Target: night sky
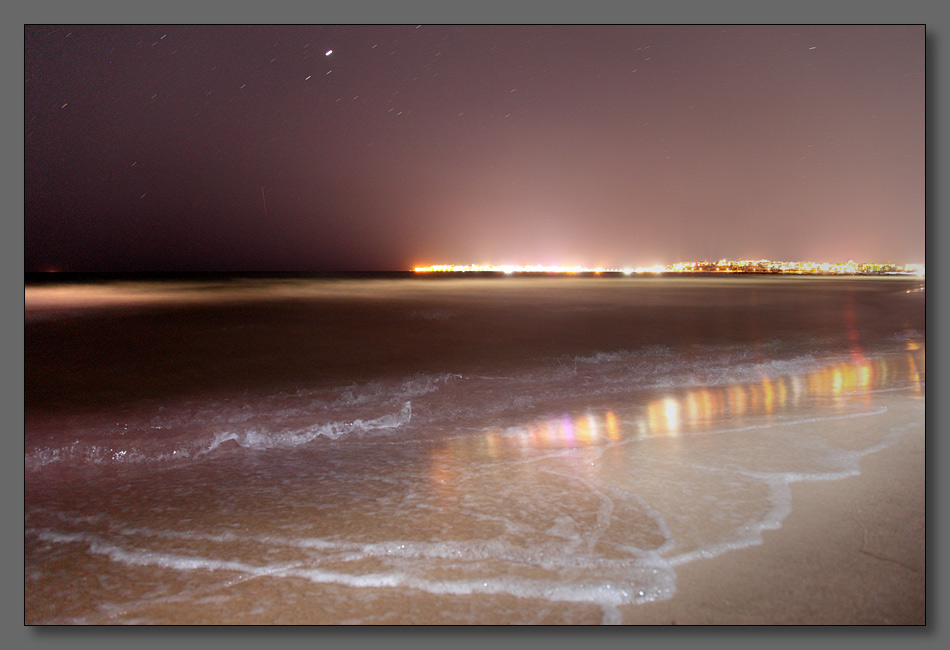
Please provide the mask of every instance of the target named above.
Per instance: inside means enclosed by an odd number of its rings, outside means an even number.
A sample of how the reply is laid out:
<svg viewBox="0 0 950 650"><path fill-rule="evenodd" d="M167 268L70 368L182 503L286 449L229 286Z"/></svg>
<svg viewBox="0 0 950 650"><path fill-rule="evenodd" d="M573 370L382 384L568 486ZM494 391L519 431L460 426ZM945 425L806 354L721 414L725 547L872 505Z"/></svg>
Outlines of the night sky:
<svg viewBox="0 0 950 650"><path fill-rule="evenodd" d="M719 258L924 263L925 219L925 27L915 26L410 26L26 26L24 36L24 262L26 271L402 271L421 264L531 264L623 267Z"/></svg>

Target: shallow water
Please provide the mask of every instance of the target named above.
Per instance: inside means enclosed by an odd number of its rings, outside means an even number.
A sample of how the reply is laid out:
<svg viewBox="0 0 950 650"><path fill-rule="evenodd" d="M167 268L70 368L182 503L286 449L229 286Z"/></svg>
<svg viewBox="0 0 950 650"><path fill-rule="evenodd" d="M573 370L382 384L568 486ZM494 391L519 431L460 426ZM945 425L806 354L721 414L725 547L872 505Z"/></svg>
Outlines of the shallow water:
<svg viewBox="0 0 950 650"><path fill-rule="evenodd" d="M622 622L621 607L670 597L676 592L676 566L760 542L762 530L779 527L791 506L787 486L793 481L842 478L857 473L860 458L923 426L925 300L920 281L892 278L731 277L727 278L293 278L27 286L26 292L25 525L27 623L218 622L388 623L436 620L455 623ZM905 419L888 418L883 396L907 406Z"/></svg>

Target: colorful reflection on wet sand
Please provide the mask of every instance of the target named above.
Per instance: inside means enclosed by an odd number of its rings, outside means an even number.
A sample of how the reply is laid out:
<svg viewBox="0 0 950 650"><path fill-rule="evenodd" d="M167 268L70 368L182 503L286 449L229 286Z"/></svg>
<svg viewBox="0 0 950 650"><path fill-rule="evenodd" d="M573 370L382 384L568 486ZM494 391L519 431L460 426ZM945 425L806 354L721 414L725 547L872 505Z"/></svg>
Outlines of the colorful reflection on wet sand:
<svg viewBox="0 0 950 650"><path fill-rule="evenodd" d="M451 444L465 446L459 452L467 455L479 450L490 458L501 459L539 450L578 448L603 445L629 440L703 433L712 422L718 427L754 422L760 427L790 409L800 409L807 405L843 408L847 397L850 404L858 403L870 404L874 392L888 385L894 375L905 374L908 388L917 393L923 393L925 360L923 341L913 339L907 343L905 356L868 359L856 352L849 360L832 363L813 373L781 377L764 377L760 382L679 389L653 398L640 408L620 416L617 409L593 410L580 414L540 418L519 427L487 430L482 437L458 439ZM437 475L446 471L445 461L452 451L441 448L433 454L433 472ZM444 483L444 475L437 482Z"/></svg>

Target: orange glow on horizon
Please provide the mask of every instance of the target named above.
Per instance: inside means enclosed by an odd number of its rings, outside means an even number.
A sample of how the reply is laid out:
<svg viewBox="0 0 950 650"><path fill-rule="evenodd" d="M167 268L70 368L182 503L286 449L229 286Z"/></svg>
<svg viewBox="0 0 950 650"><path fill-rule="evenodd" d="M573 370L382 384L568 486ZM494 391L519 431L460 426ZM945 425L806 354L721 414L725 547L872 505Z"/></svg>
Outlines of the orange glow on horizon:
<svg viewBox="0 0 950 650"><path fill-rule="evenodd" d="M843 263L799 261L795 262L764 260L723 260L714 262L704 261L680 262L669 265L658 264L642 267L595 267L552 265L502 265L484 264L416 266L411 270L415 273L485 273L524 274L592 274L599 275L604 273L630 275L636 274L689 273L755 273L809 275L909 275L925 278L924 264L857 263L852 260Z"/></svg>

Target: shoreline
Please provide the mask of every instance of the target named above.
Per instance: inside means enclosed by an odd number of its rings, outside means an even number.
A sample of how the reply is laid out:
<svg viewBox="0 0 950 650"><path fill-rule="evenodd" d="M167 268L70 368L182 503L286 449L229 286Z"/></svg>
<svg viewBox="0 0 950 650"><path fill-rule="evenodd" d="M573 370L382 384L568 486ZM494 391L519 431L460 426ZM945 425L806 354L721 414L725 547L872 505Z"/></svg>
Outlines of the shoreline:
<svg viewBox="0 0 950 650"><path fill-rule="evenodd" d="M831 481L802 481L791 484L792 510L778 529L763 531L763 543L677 566L677 593L669 600L624 607L623 625L926 625L925 520L925 437L923 424L904 430L893 444L860 459L860 474ZM897 399L889 400L890 418L902 418L901 412L924 408L922 404L901 405Z"/></svg>
<svg viewBox="0 0 950 650"><path fill-rule="evenodd" d="M774 529L768 521L760 541L715 555L675 564L675 592L670 599L606 608L596 602L571 602L503 594L436 594L413 588L370 587L309 580L304 575L269 578L263 574L237 572L230 580L219 571L193 574L185 579L208 582L191 595L154 597L146 591L125 600L119 607L84 613L47 612L27 607L27 624L58 623L110 624L114 623L197 624L441 625L450 624L499 625L586 625L604 623L633 625L921 625L926 623L925 525L925 408L923 391L887 388L867 393L882 410L864 425L854 418L818 420L843 449L865 449L848 471L860 472L839 478L793 480L779 499L791 508ZM146 583L154 573L148 566L111 567L126 579L136 576ZM77 556L74 563L96 574L112 565L98 552L89 563ZM860 440L879 431L884 435L869 448ZM322 603L316 607L287 606L291 603ZM469 614L480 609L485 615L473 620ZM45 599L39 594L33 607L42 605ZM63 575L63 586L76 580ZM860 434L854 427L873 426Z"/></svg>

